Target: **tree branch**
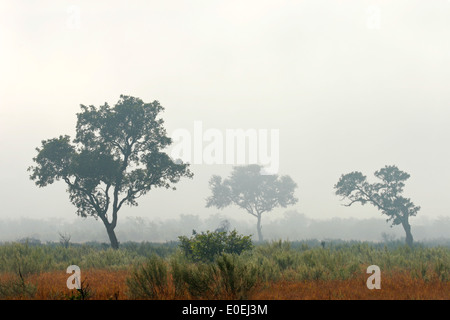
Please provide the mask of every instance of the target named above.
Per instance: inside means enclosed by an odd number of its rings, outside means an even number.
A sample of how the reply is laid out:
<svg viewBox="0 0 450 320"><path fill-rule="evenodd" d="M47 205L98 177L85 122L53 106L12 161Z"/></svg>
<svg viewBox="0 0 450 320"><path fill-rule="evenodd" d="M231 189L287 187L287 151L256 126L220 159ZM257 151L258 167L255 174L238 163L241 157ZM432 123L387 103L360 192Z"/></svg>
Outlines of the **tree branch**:
<svg viewBox="0 0 450 320"><path fill-rule="evenodd" d="M357 202L361 202L361 199L354 199L356 200L352 200L350 203L346 204L342 204L343 206L350 207L353 203Z"/></svg>
<svg viewBox="0 0 450 320"><path fill-rule="evenodd" d="M109 191L111 185L112 184L108 183L105 191L105 195L106 201L104 211L106 213L108 211L110 202Z"/></svg>
<svg viewBox="0 0 450 320"><path fill-rule="evenodd" d="M237 205L242 207L245 208L246 211L251 215L255 217L257 217L257 216L254 212L253 207L250 205L243 205L236 202L235 202Z"/></svg>
<svg viewBox="0 0 450 320"><path fill-rule="evenodd" d="M392 214L394 216L401 219L403 218L400 216L394 211L389 210L382 205L378 203L378 202L374 200L372 196L369 195L363 190L357 186L356 185L357 190L358 190L364 194L368 199L373 204L380 209L386 212L388 212Z"/></svg>
<svg viewBox="0 0 450 320"><path fill-rule="evenodd" d="M93 206L98 215L101 216L106 214L106 211L103 211L100 207L98 199L91 193L77 184L76 181L73 183L66 177L64 177L64 180L68 185L76 190L83 192L88 198L89 203Z"/></svg>

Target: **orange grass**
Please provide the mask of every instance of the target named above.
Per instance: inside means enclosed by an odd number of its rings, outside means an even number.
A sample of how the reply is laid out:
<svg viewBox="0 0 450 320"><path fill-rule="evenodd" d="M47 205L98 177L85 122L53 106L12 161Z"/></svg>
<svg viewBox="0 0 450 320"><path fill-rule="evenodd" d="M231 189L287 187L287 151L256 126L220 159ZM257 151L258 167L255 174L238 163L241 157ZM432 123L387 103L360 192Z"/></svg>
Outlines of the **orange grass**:
<svg viewBox="0 0 450 320"><path fill-rule="evenodd" d="M128 274L128 270L112 271L101 269L84 270L81 273L81 279L83 286L88 286L87 290L89 293L88 299L97 300L120 300L127 299L126 290L127 290L126 281ZM34 299L39 300L67 300L71 297L80 296L76 289L68 289L66 284L67 280L70 275L61 270L54 272L46 272L38 274L33 274L26 277L26 283L35 285L37 289ZM18 278L11 274L1 274L0 281L5 281Z"/></svg>
<svg viewBox="0 0 450 320"><path fill-rule="evenodd" d="M426 280L414 278L405 272L398 272L381 278L381 289L368 289L366 285L367 276L362 276L347 280L312 280L299 282L289 281L280 281L266 285L267 286L253 295L250 299L259 300L362 300L450 300L450 282L439 281L438 279Z"/></svg>
<svg viewBox="0 0 450 320"><path fill-rule="evenodd" d="M408 272L398 272L381 277L381 290L369 290L366 285L367 275L362 274L348 280L322 280L292 281L284 280L260 285L248 299L253 300L361 300L370 300L374 299L381 300L389 300L393 299L400 300L423 300L436 299L450 300L450 282L436 279L426 280L412 277ZM81 275L84 286L88 285L89 299L94 300L128 299L126 279L130 272L126 270L112 271L101 269L84 270ZM42 300L64 300L79 294L76 290L69 290L66 285L67 278L71 275L62 272L47 272L28 276L25 281L36 286L36 294L33 299ZM0 274L0 281L11 279L16 276L9 274ZM190 299L187 295L184 299Z"/></svg>

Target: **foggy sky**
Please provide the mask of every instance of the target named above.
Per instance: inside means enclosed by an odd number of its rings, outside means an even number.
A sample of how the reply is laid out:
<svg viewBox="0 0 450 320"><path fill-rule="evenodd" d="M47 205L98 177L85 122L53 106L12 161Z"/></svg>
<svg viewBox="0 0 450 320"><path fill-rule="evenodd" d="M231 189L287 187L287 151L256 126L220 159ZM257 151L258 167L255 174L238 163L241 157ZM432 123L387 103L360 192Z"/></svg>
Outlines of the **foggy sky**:
<svg viewBox="0 0 450 320"><path fill-rule="evenodd" d="M181 128L193 132L194 121L202 121L204 129L280 129L280 174L289 174L298 185L296 195L300 202L287 210L295 209L311 218L349 217L372 218L381 214L372 206L344 207L332 188L342 174L359 170L374 182L373 172L387 165L395 165L412 175L406 183L404 195L422 208L417 217L435 218L450 215L450 143L450 1L294 1L73 1L23 1L0 1L0 136L1 204L0 217L75 217L75 207L70 204L63 181L42 189L35 186L26 170L42 140L69 133L73 138L79 105L115 104L121 94L136 96L147 102L157 100L166 108L163 117L168 133ZM194 180L182 179L175 191L155 189L139 200L139 207L121 209L121 218L128 215L160 218L191 214L206 216L219 211L205 207L205 199L209 196L208 181L213 173L226 177L231 172L231 165L193 165ZM231 207L221 211L225 215L252 219L244 211ZM280 214L288 209L277 209L271 215Z"/></svg>

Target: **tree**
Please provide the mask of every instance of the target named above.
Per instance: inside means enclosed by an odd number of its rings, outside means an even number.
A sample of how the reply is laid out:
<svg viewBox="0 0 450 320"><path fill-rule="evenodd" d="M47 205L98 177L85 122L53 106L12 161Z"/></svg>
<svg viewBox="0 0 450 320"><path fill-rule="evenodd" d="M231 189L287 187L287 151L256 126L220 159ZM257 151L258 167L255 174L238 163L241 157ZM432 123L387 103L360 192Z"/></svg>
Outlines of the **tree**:
<svg viewBox="0 0 450 320"><path fill-rule="evenodd" d="M384 214L388 216L387 222L392 221L392 226L402 224L406 234L406 243L411 247L413 243L413 238L409 221L409 217L415 216L421 207L415 205L410 199L402 196L405 181L411 176L409 174L400 170L395 166L386 166L373 174L382 182L370 184L361 172L352 172L341 176L338 182L334 187L337 195L349 200L350 202L344 205L349 206L358 202L364 205L368 203L373 205Z"/></svg>
<svg viewBox="0 0 450 320"><path fill-rule="evenodd" d="M262 166L254 164L252 165L234 167L230 177L222 181L222 177L213 175L209 183L213 194L207 200L207 207L215 207L222 209L233 204L245 210L251 215L257 218L257 231L259 241L263 241L261 219L263 213L272 211L276 206L284 207L295 204L298 200L294 195L294 191L297 185L289 176L267 175L261 175Z"/></svg>
<svg viewBox="0 0 450 320"><path fill-rule="evenodd" d="M36 149L39 154L32 160L37 164L28 168L31 173L30 178L41 188L61 179L67 184L70 201L76 206L78 215L82 217L92 216L104 223L113 249L119 247L114 230L116 226L118 213L123 205L138 206L137 199L152 189L160 187L176 189L171 185L178 182L182 176L192 178L193 174L189 170L188 165L180 162L175 163L163 150L172 143L163 126L163 120L157 117L164 109L157 100L146 104L139 98L121 95L117 104L112 108L106 103L99 107L81 105L81 112L77 114L76 137L71 143L68 135L42 141L42 146Z"/></svg>

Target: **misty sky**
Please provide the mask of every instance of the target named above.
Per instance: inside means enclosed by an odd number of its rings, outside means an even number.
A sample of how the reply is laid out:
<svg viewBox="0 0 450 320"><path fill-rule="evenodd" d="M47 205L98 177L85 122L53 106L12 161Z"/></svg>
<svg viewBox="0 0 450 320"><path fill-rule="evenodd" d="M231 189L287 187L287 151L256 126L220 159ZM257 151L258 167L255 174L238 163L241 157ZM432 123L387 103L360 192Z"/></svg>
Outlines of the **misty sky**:
<svg viewBox="0 0 450 320"><path fill-rule="evenodd" d="M341 174L360 170L374 182L373 172L392 163L412 175L405 188L405 195L422 208L418 215L431 219L450 216L450 10L450 1L340 1L334 0L228 1L12 1L0 0L0 195L1 203L0 218L29 217L75 218L75 207L70 204L63 181L42 189L35 186L26 170L42 140L69 133L73 138L79 105L115 104L121 94L136 96L147 102L158 100L165 108L163 116L168 133L183 128L193 132L194 121L202 121L204 129L280 129L280 174L289 174L297 183L298 204L291 208L312 218L349 217L367 218L380 217L380 213L372 206L345 208L333 189ZM227 176L231 171L230 165L193 165L194 180L184 179L175 190L154 190L139 200L139 207L123 208L121 215L143 216L161 219L186 214L210 215L219 211L205 206L205 200L209 195L208 181L212 174ZM252 218L243 211L230 207L221 212L226 216ZM279 215L288 209L279 209L272 214Z"/></svg>

